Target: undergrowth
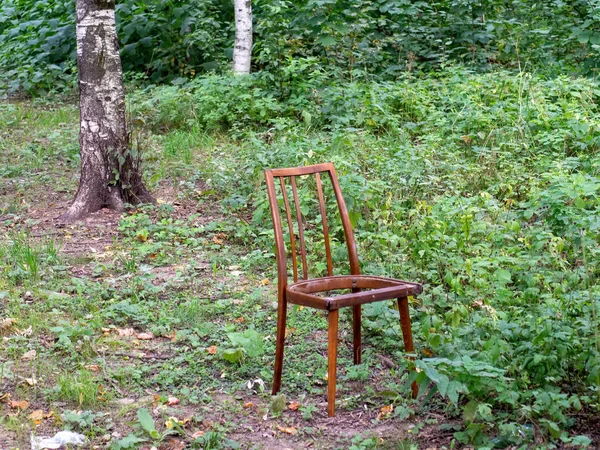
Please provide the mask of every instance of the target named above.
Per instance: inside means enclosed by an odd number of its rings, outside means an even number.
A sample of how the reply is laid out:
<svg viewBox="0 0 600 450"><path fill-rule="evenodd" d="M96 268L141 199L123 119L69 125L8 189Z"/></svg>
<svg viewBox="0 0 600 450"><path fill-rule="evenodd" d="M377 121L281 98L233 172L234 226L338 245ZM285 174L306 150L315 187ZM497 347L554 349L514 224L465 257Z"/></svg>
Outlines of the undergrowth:
<svg viewBox="0 0 600 450"><path fill-rule="evenodd" d="M455 443L483 448L589 446L587 420L600 414L600 341L598 320L600 259L599 86L594 80L566 77L544 78L526 73L500 72L477 74L456 66L429 77L403 76L395 83L333 83L308 59L298 59L293 83L275 86L259 74L249 77L207 76L188 83L133 92L129 100L132 119L147 150L150 185L157 189L163 180L171 180L177 200L198 206L190 216L178 217L172 204L161 204L125 214L119 226L120 239L104 257L92 256L86 276L71 276L67 270L77 262L61 259L52 243L40 243L24 233L7 232L0 246L0 298L3 316L20 318L19 329L32 325L33 339L21 334L11 335L0 355L8 364L3 381L15 387L23 353L34 348L44 357L35 375L60 363L62 369L42 378L35 394L65 402L69 408L94 408L123 391L138 397L150 389L178 395L208 416L216 403L213 392L253 392L257 399L269 396L256 379L270 383L275 319L273 282L276 274L270 218L262 176L263 169L331 161L336 165L356 235L362 272L423 282L424 294L410 301L417 360L404 359L397 312L385 302L364 307L365 358L362 366L351 367L351 350L341 345L340 413L393 403L392 420L420 419L428 411L441 412ZM1 135L0 147L14 149L2 187L19 186L20 203L4 195L0 213L7 228L22 211L30 187L52 182L37 172L58 160L71 170L78 165L71 146L58 144L75 138L57 122L49 125L59 130L47 146L30 147L40 139L19 134L15 113L41 126L41 119L24 105L3 105L0 120L15 132ZM326 329L323 319L310 310L290 309L290 335L283 384L287 394L302 399L298 418L308 429L324 389L325 362L315 349L316 331ZM138 344L118 338L114 330L128 327L147 330L166 339L163 350L171 356L151 364L111 356L114 352L131 354ZM213 428L216 437L234 432L241 406L233 402L225 412L228 421ZM345 259L338 223L330 223L335 262ZM376 448L379 441L364 434L346 442L354 448ZM309 253L314 276L325 273L318 245ZM320 225L320 217L305 210L309 238ZM415 379L420 387L420 401L410 399L410 383ZM300 183L300 198L315 199L310 185ZM392 371L381 366L381 354L399 363ZM148 430L135 428L129 440L148 439ZM29 186L21 178L37 163ZM417 441L424 421L412 430ZM75 187L76 176L60 182Z"/></svg>
<svg viewBox="0 0 600 450"><path fill-rule="evenodd" d="M598 411L600 371L598 321L599 204L600 180L598 84L591 80L562 77L546 79L523 73L476 74L457 68L425 78L407 75L395 83L333 84L321 73L310 70L310 61L298 62L297 68L302 80L288 86L286 93L270 88L260 74L240 79L215 76L202 78L184 86L163 87L134 96L132 110L144 123L166 131L168 136L226 133L230 135L194 157L203 167L191 171L219 193L223 209L241 220L222 226L245 246L271 255L272 241L266 197L261 180L263 169L334 161L356 231L364 272L422 281L426 291L413 306L421 360L416 361L423 393L431 381L439 395L435 401L450 416L463 415L464 429L455 435L461 442L490 445L489 436L508 445L527 441L532 426L550 438L569 442L568 431L582 411ZM365 313L373 341L388 341L385 329L397 327L397 315L385 305L369 306ZM177 155L171 150L168 158L189 158L185 145ZM323 274L324 265L317 265L315 275ZM311 256L317 261L322 255L316 250ZM308 218L318 227L319 216ZM303 190L300 197L315 195Z"/></svg>

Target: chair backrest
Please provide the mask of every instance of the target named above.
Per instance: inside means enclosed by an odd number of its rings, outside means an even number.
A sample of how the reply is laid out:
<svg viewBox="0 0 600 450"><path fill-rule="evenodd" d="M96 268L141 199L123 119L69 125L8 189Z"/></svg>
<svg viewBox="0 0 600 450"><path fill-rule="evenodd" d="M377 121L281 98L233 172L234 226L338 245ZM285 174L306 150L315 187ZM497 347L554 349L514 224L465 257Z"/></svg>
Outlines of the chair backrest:
<svg viewBox="0 0 600 450"><path fill-rule="evenodd" d="M297 248L292 215L294 213L298 228L299 251L302 268L302 279L308 279L307 251L305 246L304 225L298 193L297 177L308 176L314 176L321 220L328 276L333 276L333 264L328 223L326 210L327 210L321 177L321 173L327 173L330 178L344 232L349 259L351 275L359 275L360 271L354 236L346 205L339 184L336 172L332 163L325 163L315 165L293 168L269 169L265 171L265 176L274 230L278 271L278 280L280 295L283 294L288 281L287 259L284 236L280 212L280 206L276 190L280 190L290 237L290 242L293 276L294 281L298 280ZM294 211L291 210L286 179L289 178L292 194L292 199L294 203ZM279 183L279 188L275 185Z"/></svg>

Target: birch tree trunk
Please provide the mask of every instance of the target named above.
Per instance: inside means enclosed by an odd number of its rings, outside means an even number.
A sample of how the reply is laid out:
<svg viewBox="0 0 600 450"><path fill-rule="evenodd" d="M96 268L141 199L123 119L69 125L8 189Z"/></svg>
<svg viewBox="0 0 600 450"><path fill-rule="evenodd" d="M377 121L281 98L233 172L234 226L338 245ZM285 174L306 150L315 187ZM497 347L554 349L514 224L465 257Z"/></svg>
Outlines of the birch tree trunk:
<svg viewBox="0 0 600 450"><path fill-rule="evenodd" d="M251 0L234 0L235 24L235 42L233 54L233 71L237 74L250 74L252 43L252 13Z"/></svg>
<svg viewBox="0 0 600 450"><path fill-rule="evenodd" d="M77 24L76 28L78 73L79 80L80 124L79 138L81 162L81 172L79 186L75 199L60 219L66 221L76 220L105 207L122 211L125 202L134 203L154 201L144 185L139 170L139 155L129 147L129 138L126 126L125 99L122 76L122 71L115 24L115 0L76 0Z"/></svg>

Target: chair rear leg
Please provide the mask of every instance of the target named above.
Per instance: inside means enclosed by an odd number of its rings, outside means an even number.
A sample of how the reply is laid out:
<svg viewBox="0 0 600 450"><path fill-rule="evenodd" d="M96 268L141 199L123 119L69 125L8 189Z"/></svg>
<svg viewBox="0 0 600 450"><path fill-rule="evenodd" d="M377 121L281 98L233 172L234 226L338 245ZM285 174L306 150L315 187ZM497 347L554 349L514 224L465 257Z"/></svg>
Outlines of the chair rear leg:
<svg viewBox="0 0 600 450"><path fill-rule="evenodd" d="M329 311L328 316L328 416L332 418L335 414L336 380L337 351L338 337L338 327L339 309Z"/></svg>
<svg viewBox="0 0 600 450"><path fill-rule="evenodd" d="M284 350L287 309L287 303L285 299L279 301L277 322L276 345L275 363L272 393L274 395L280 391L281 385L282 371Z"/></svg>
<svg viewBox="0 0 600 450"><path fill-rule="evenodd" d="M353 346L354 364L360 364L361 362L362 345L361 342L361 305L353 306Z"/></svg>
<svg viewBox="0 0 600 450"><path fill-rule="evenodd" d="M408 298L398 298L398 307L400 318L400 323L406 352L411 354L414 350L414 346L412 336L411 322L409 312L408 302ZM413 398L417 398L418 392L418 387L415 381L411 386Z"/></svg>

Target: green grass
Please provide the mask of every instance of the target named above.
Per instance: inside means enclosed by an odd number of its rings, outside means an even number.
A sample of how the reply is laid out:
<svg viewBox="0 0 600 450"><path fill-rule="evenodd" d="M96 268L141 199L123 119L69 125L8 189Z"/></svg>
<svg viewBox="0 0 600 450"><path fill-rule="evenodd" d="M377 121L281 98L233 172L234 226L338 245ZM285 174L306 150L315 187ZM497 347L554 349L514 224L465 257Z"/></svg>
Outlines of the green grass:
<svg viewBox="0 0 600 450"><path fill-rule="evenodd" d="M314 439L325 448L376 448L381 406L394 404L391 424L400 431L408 417L413 433L386 437L380 448L410 448L421 443L419 429L442 436L446 446L528 446L546 449L563 442L585 447L586 418L598 415L600 374L598 321L600 260L599 209L600 179L598 85L588 79L546 78L503 72L476 75L455 67L429 78L406 78L392 84L348 84L318 91L321 103L310 110L311 124L296 119L304 116L283 100L276 115L260 115L260 104L249 107L228 132L211 111L196 107L192 116L174 88L153 91L155 110L144 109L144 93L137 93L134 108L154 130L172 130L161 135L146 130L147 173L157 191L169 184L164 203L124 215L119 225L119 239L103 254L64 256L59 243L12 231L14 214L26 216L28 210L12 191L33 200L42 190L72 188L77 161L69 161L58 179L52 176L76 146L76 118L72 106L59 106L48 112L28 103L0 107L0 118L11 131L0 136L5 162L20 167L20 176L1 180L0 212L6 216L0 246L0 316L19 319L0 352L0 360L14 363L1 388L46 408L47 402L66 401L69 407L105 411L116 423L119 409L109 399L136 398L125 422L136 422L135 411L149 400L149 393L178 397L183 404L164 415L194 416L186 430L213 430L222 441L246 423L258 430L266 413L269 423L309 430L323 417L326 365L326 316L308 308L290 308L283 384L286 397L301 402L300 412L284 411L279 419L269 412L275 329L275 265L269 212L261 177L263 168L332 161L336 164L357 237L363 272L420 281L425 292L410 304L418 360L405 360L397 312L387 303L364 307L364 362L352 367L350 313L342 311L339 371L340 416L364 412L372 425L339 438L325 432ZM19 380L32 372L32 363L19 361L25 349L36 348L49 375L40 379L35 399ZM55 129L61 131L54 151L31 154L30 143ZM254 328L263 342L257 355L230 336ZM343 269L344 250L338 222L331 220L334 259ZM210 82L179 93L186 98L210 98ZM155 333L151 342L117 334L116 330L128 328ZM309 254L313 276L324 273L318 244ZM309 240L317 233L320 217L306 212ZM410 397L410 384L416 378L425 396L415 402ZM313 187L299 180L301 198L314 202ZM267 387L254 394L246 384L260 377ZM222 355L240 349L241 360L231 364ZM118 423L123 436L140 429ZM301 431L294 443L308 439L309 431ZM224 112L235 95L222 99ZM383 357L397 364L390 370Z"/></svg>

